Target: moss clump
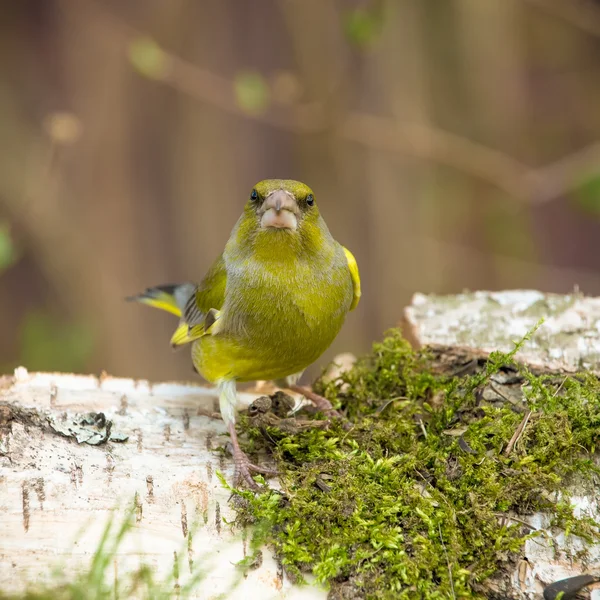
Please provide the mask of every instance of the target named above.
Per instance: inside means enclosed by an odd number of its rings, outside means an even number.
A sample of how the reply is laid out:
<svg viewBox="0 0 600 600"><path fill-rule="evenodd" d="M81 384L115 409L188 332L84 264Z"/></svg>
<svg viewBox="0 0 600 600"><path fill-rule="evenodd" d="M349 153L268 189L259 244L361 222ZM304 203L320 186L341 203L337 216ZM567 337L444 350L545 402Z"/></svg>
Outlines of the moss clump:
<svg viewBox="0 0 600 600"><path fill-rule="evenodd" d="M528 536L538 535L515 516L541 511L551 514L553 526L592 542L598 539L597 524L588 518L576 518L569 502L568 483L577 478L586 481L598 469L592 457L600 436L600 383L590 375L567 377L536 375L515 363L513 354L492 354L489 359L469 360L465 366L413 351L395 330L367 357L333 383L320 384L320 391L337 404L350 423L333 422L330 427L289 432L272 424L246 427L248 450L267 449L278 463L282 492L268 491L259 495L237 489L238 525L252 524L254 548L270 544L289 575L300 580L311 571L319 581L329 584L332 598L484 598L483 581L514 561Z"/></svg>

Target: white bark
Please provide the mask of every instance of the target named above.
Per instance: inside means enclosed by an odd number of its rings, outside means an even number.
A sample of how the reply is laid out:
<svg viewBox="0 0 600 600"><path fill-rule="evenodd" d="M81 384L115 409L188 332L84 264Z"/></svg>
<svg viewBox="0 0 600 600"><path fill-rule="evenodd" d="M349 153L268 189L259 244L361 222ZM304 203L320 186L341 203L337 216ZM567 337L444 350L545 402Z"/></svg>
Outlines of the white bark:
<svg viewBox="0 0 600 600"><path fill-rule="evenodd" d="M114 566L115 576L122 577L144 562L156 568L157 575L172 572L175 554L183 556L178 577L181 584L200 563L207 573L195 592L197 598L209 598L226 591L240 573L233 564L244 556L244 541L222 520L234 518L227 495L214 473L219 470L231 481L232 464L213 449L227 442L223 423L198 413L217 410L215 391L208 387L170 383L155 384L119 378L37 373L32 375L19 368L14 375L0 380L0 589L6 592L22 590L27 584L47 580L58 562L70 571L85 568L96 548L98 539L113 508L136 499L136 527L126 539ZM414 343L459 346L485 352L498 348L507 350L545 314L551 317L521 353L522 361L568 372L582 365L596 369L600 349L600 299L548 296L531 291L465 295L443 298L418 295L405 313L405 323ZM510 598L540 598L543 584L576 574L600 572L600 547L591 548L586 568L568 558L578 542L567 545L562 537L554 537L558 550L551 548L550 535L527 543L516 571L494 585ZM251 572L226 598L250 598L325 599L326 592L315 587L293 587L282 575L267 552L262 565ZM126 443L111 441L95 446L89 428L75 423L88 412L101 412L113 423L111 437L129 436ZM580 497L575 500L582 511L600 512L596 497ZM542 515L521 518L537 529L546 525ZM246 405L259 393L246 393L240 396ZM88 443L63 436L71 432ZM600 590L594 590L591 597L600 600Z"/></svg>
<svg viewBox="0 0 600 600"><path fill-rule="evenodd" d="M233 519L234 513L228 505L229 495L214 474L219 469L230 482L233 475L231 463L213 451L227 441L222 421L198 415L198 409L219 410L213 388L168 383L151 385L144 381L63 374L29 373L19 368L13 378L4 378L0 389L0 448L0 589L5 592L22 590L26 585L50 579L52 569L61 562L66 570L83 569L89 563L113 508L135 500L137 505L135 530L126 537L114 568L119 577L145 563L155 568L158 576L172 573L175 553L186 555L180 565L180 584L190 575L190 562L207 569L207 576L198 586L195 597L208 598L227 591L240 572L233 564L244 557L245 546L239 533L235 536L222 518ZM265 556L262 566L249 574L227 598L325 598L325 592L312 588L293 588L282 576L272 557ZM54 430L72 430L81 438L87 428L79 428L73 421L91 411L104 413L113 422L112 433L129 435L128 442L92 445L59 435ZM6 404L19 410L34 409L52 421L39 420L26 411L9 416ZM246 405L259 395L246 393L240 397ZM187 537L190 531L194 533L189 548Z"/></svg>
<svg viewBox="0 0 600 600"><path fill-rule="evenodd" d="M508 351L514 349L514 342L521 340L543 318L544 322L517 356L520 361L532 366L558 372L570 372L587 369L600 373L600 298L587 297L575 292L570 295L547 294L532 290L511 290L498 292L481 291L450 296L430 296L414 294L411 305L404 310L404 321L406 337L415 345L422 346L431 344L464 347L488 353L495 350Z"/></svg>

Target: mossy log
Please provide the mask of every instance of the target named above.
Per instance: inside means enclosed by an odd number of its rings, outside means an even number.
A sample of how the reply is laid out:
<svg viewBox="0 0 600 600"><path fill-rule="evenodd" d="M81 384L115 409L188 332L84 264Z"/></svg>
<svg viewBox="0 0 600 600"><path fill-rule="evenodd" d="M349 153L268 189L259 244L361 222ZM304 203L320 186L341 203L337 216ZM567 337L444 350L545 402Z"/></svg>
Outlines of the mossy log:
<svg viewBox="0 0 600 600"><path fill-rule="evenodd" d="M69 575L88 568L112 511L132 503L134 525L111 561L109 577L120 580L147 564L159 579L167 579L175 595L191 577L198 578L192 597L211 598L224 593L226 598L327 598L327 592L318 588L293 586L283 574L283 569L266 551L264 561L241 577L236 565L247 553L245 538L226 523L235 517L227 492L216 475L220 471L230 482L234 472L227 452L218 450L228 444L223 423L209 415L217 410L215 390L206 386L165 383L158 384L116 378L28 372L21 368L0 383L0 592L19 592L35 583L50 581L57 566ZM547 322L522 349L517 358L537 370L566 374L583 368L598 372L600 349L600 300L578 296L558 296L524 291L438 297L416 296L404 316L404 330L414 346L432 346L440 363L471 364L495 349L508 350L543 317ZM548 536L528 541L512 572L502 573L487 583L490 598L540 598L545 586L558 579L585 574L600 575L600 548L588 548L583 562L577 540L566 543L562 535L553 535L543 515L513 515L533 529L548 528ZM598 500L592 490L582 490L573 497L580 509L598 515ZM499 383L495 392L510 399L515 390L511 382ZM256 389L240 395L245 406L262 393ZM593 590L592 598L600 598L600 590Z"/></svg>
<svg viewBox="0 0 600 600"><path fill-rule="evenodd" d="M440 363L468 365L483 360L493 351L510 352L519 341L544 320L514 357L536 374L570 374L586 370L600 376L600 298L587 297L577 292L569 295L547 294L534 290L509 290L495 292L481 291L449 296L414 294L411 305L405 308L401 325L405 336L415 348L428 348L439 357ZM528 541L513 573L502 573L487 583L491 596L501 598L541 598L545 588L554 581L587 573L600 575L600 548L591 548L584 562L573 558L583 545L566 543L563 534L547 538L545 543L536 538ZM600 496L593 490L573 489L573 500L583 514L600 515ZM504 384L499 382L487 393L512 402L523 396L518 387L509 381ZM525 522L536 528L548 527L547 519L540 514L523 518ZM600 588L591 589L591 598L600 598Z"/></svg>

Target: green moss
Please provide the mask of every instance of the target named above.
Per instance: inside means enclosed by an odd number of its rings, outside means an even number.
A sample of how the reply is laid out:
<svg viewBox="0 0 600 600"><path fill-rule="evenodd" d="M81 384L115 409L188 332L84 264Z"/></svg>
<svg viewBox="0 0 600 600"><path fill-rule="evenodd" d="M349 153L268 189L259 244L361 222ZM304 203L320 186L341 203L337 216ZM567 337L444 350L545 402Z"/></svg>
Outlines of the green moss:
<svg viewBox="0 0 600 600"><path fill-rule="evenodd" d="M307 572L331 587L332 598L483 598L481 583L514 561L528 536L540 534L525 527L519 516L542 510L551 515L553 526L591 542L598 539L597 524L590 519L576 517L569 502L568 482L588 483L598 468L593 458L600 436L600 384L593 376L537 376L515 363L513 354L496 354L468 365L444 364L426 353L414 353L395 330L373 348L373 353L332 383L316 385L347 417L351 427L338 422L325 429L310 429L291 434L275 426L247 429L250 450L267 449L278 463L282 492L269 491L259 495L236 489L238 525L252 524L254 549L269 543L288 573L300 581ZM526 427L508 452L507 447L525 417ZM515 392L523 399L518 403L501 401ZM496 393L497 401L483 400Z"/></svg>

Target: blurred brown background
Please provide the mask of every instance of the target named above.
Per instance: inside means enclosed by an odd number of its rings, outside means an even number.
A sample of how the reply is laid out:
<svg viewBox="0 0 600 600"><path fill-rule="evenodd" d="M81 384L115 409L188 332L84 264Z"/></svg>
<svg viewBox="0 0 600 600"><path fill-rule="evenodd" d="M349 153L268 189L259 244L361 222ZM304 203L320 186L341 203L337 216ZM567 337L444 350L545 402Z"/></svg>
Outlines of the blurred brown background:
<svg viewBox="0 0 600 600"><path fill-rule="evenodd" d="M31 369L89 371L150 378L192 378L188 351L173 353L167 344L175 321L168 315L123 302L123 297L153 284L200 278L222 248L254 182L267 177L298 178L312 186L334 237L353 250L360 265L365 294L328 356L339 350L364 351L386 328L395 324L414 291L449 293L465 289L531 287L564 293L578 286L585 293L600 295L600 3L589 0L186 0L5 0L0 9L0 369L6 372L21 363Z"/></svg>

